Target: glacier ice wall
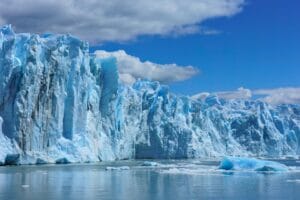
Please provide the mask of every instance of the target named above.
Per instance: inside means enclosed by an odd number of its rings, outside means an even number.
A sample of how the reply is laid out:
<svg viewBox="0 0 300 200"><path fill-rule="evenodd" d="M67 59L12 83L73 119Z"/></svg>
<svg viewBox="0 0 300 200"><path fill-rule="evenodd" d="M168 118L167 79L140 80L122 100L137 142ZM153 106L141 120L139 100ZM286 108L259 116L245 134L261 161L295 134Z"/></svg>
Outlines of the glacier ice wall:
<svg viewBox="0 0 300 200"><path fill-rule="evenodd" d="M33 162L37 158L54 163L56 159L67 158L71 161L81 161L131 158L132 150L123 152L123 148L131 150L132 146L127 140L128 136L123 143L123 136L115 130L118 93L118 81L117 70L114 58L98 60L89 54L88 44L78 39L68 35L55 35L15 34L10 26L4 26L0 32L0 115L3 120L2 130L4 136L17 143L21 157L21 163Z"/></svg>
<svg viewBox="0 0 300 200"><path fill-rule="evenodd" d="M0 29L0 126L2 122L0 133L0 163L4 163L12 157L16 158L16 163L27 163L60 162L65 159L71 162L83 162L105 160L140 158L188 158L230 155L276 156L289 155L299 155L300 135L300 107L296 105L283 105L275 107L259 101L226 100L220 99L216 96L209 96L203 100L195 100L185 96L175 95L169 92L168 87L161 85L157 82L145 81L138 81L132 87L123 85L119 81L115 57L101 59L90 53L88 44L70 35L34 34L15 34L10 26L5 26Z"/></svg>
<svg viewBox="0 0 300 200"><path fill-rule="evenodd" d="M179 96L169 93L167 87L161 86L157 83L145 82L138 82L133 86L142 99L142 107L140 123L140 130L137 134L136 139L136 157L141 158L173 158L204 157L230 155L266 156L273 157L285 155L298 155L300 150L299 146L300 144L300 107L296 105L282 105L277 107L273 107L263 102L257 101L234 100L228 101L220 99L216 96L210 96L203 100L193 100L184 96Z"/></svg>

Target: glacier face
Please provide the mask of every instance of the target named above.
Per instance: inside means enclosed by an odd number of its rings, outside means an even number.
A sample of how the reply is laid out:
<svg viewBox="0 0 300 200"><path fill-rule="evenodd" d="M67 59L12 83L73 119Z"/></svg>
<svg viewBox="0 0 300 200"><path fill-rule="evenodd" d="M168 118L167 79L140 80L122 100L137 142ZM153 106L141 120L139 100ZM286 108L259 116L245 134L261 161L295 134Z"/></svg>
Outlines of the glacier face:
<svg viewBox="0 0 300 200"><path fill-rule="evenodd" d="M165 86L161 86L157 83L137 83L133 86L142 98L142 106L141 131L137 132L136 143L136 157L141 158L179 158L220 156L227 155L264 156L275 157L285 155L299 155L300 129L299 123L300 117L300 107L295 105L282 105L275 108L263 102L257 101L234 100L228 101L220 99L216 96L210 96L203 100L193 100L184 96L178 96L171 94Z"/></svg>
<svg viewBox="0 0 300 200"><path fill-rule="evenodd" d="M167 86L161 85L157 82L145 81L138 81L132 86L122 85L119 81L115 58L98 58L94 55L89 53L89 47L87 43L69 35L57 35L15 34L10 26L5 26L0 29L0 126L0 163L4 163L14 159L14 163L59 163L65 160L69 162L87 162L91 161L142 158L192 158L231 155L266 156L273 157L287 155L299 155L300 149L300 107L296 105L281 105L275 107L259 101L233 100L227 101L211 95L204 99L195 99L170 93Z"/></svg>
<svg viewBox="0 0 300 200"><path fill-rule="evenodd" d="M35 162L36 157L48 162L53 162L57 159L66 158L72 162L104 159L105 160L132 157L118 148L121 144L127 149L127 141L122 143L123 138L115 129L115 109L117 101L118 83L117 69L114 58L98 60L89 55L88 44L69 35L47 35L15 34L9 25L1 29L0 48L0 115L3 120L2 131L5 136L19 145L20 163Z"/></svg>

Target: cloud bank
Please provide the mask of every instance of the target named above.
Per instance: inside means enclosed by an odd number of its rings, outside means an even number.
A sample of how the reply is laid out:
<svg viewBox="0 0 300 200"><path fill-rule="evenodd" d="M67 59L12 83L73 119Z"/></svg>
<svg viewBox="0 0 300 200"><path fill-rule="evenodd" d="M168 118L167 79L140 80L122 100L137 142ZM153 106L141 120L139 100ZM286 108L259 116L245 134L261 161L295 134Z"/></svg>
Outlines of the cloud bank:
<svg viewBox="0 0 300 200"><path fill-rule="evenodd" d="M131 1L119 0L30 0L0 0L0 25L11 23L18 32L34 32L41 33L45 32L66 33L70 33L80 37L91 42L116 41L124 41L133 39L140 35L148 35L189 34L197 32L207 34L212 31L204 31L199 24L206 20L219 17L227 17L232 16L240 12L244 4L244 0L140 0L133 0Z"/></svg>
<svg viewBox="0 0 300 200"><path fill-rule="evenodd" d="M158 64L148 61L143 62L137 57L132 56L127 54L125 51L121 50L113 52L110 52L99 50L95 51L95 55L100 58L115 57L117 61L118 68L121 81L126 84L130 84L134 83L137 79L141 78L142 79L146 79L156 81L163 83L169 83L181 81L188 79L195 75L199 73L199 71L197 68L190 66L179 66L175 64Z"/></svg>
<svg viewBox="0 0 300 200"><path fill-rule="evenodd" d="M241 87L235 91L226 91L211 93L212 94L216 95L221 98L228 99L226 100L237 99L249 99L254 98L268 103L273 105L286 104L300 104L300 87L288 87L282 88L266 89L252 90ZM204 92L192 96L192 98L197 99L205 99L208 95L209 97L210 93Z"/></svg>
<svg viewBox="0 0 300 200"><path fill-rule="evenodd" d="M285 88L267 89L255 90L253 93L256 95L264 96L260 98L260 99L271 104L300 104L300 88L294 87L289 87Z"/></svg>
<svg viewBox="0 0 300 200"><path fill-rule="evenodd" d="M215 94L221 98L228 99L248 99L252 97L252 91L248 89L246 89L242 87L239 88L235 91L230 91L218 92Z"/></svg>

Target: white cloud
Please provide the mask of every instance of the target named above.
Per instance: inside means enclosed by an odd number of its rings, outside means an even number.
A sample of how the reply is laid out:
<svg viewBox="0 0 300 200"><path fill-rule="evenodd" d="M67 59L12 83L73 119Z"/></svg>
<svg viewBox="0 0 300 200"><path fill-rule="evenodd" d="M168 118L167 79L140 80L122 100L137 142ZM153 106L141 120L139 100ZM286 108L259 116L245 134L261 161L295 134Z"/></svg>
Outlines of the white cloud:
<svg viewBox="0 0 300 200"><path fill-rule="evenodd" d="M92 42L115 41L124 41L132 39L140 35L152 35L189 34L197 32L203 33L202 28L199 28L199 24L206 20L218 17L227 17L232 16L240 12L245 0L141 0L60 0L0 0L0 25L6 23L12 23L18 32L43 32L70 33Z"/></svg>
<svg viewBox="0 0 300 200"><path fill-rule="evenodd" d="M243 88L244 87L241 87L239 88L235 91L227 91L214 93L221 98L228 99L248 99L252 97L252 93L251 90Z"/></svg>
<svg viewBox="0 0 300 200"><path fill-rule="evenodd" d="M118 69L119 69L120 78L123 82L127 84L131 84L139 78L152 80L157 81L164 83L168 83L186 80L197 74L199 70L191 66L179 66L175 64L158 64L148 61L143 62L138 58L127 54L125 51L121 50L113 52L101 51L99 50L95 52L96 56L100 58L115 57L117 60Z"/></svg>
<svg viewBox="0 0 300 200"><path fill-rule="evenodd" d="M211 93L216 95L218 96L218 97L230 100L231 99L257 99L268 103L273 105L286 104L300 104L300 88L298 87L275 88L273 89L264 89L252 90L241 87L235 91L226 91ZM200 93L193 96L192 97L192 98L197 99L205 99L210 93Z"/></svg>
<svg viewBox="0 0 300 200"><path fill-rule="evenodd" d="M203 92L201 93L196 94L192 96L191 97L191 98L197 100L197 99L204 100L211 94L207 92Z"/></svg>
<svg viewBox="0 0 300 200"><path fill-rule="evenodd" d="M257 90L253 91L253 94L262 96L260 99L271 104L277 105L280 104L300 104L300 88L294 87L288 87L286 88L266 89Z"/></svg>
<svg viewBox="0 0 300 200"><path fill-rule="evenodd" d="M200 93L192 96L193 99L204 99L210 95L216 95L220 98L231 100L229 99L248 99L252 97L252 91L248 89L246 89L242 87L241 87L234 91L223 91L211 93L205 92Z"/></svg>

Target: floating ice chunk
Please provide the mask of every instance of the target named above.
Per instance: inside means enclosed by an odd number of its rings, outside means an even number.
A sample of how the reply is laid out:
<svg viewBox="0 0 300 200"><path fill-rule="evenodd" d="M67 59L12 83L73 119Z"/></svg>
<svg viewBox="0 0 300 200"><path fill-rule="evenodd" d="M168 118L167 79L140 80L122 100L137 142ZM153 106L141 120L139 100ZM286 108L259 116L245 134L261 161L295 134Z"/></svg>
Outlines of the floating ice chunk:
<svg viewBox="0 0 300 200"><path fill-rule="evenodd" d="M219 169L230 170L249 170L266 172L267 171L272 171L274 172L279 171L283 172L284 171L288 171L288 167L280 163L272 161L266 161L253 158L239 157L225 157L221 162L219 168Z"/></svg>
<svg viewBox="0 0 300 200"><path fill-rule="evenodd" d="M142 166L158 166L159 164L159 163L151 161L146 161L144 162L143 162Z"/></svg>
<svg viewBox="0 0 300 200"><path fill-rule="evenodd" d="M130 167L128 166L123 166L119 167L108 167L104 168L108 171L111 170L130 170Z"/></svg>
<svg viewBox="0 0 300 200"><path fill-rule="evenodd" d="M194 175L200 175L200 176L204 175L217 176L221 176L224 174L216 173L215 167L214 169L211 165L209 168L203 166L196 168L189 166L185 166L187 167L178 167L166 168L159 171L159 173L168 174L177 174Z"/></svg>
<svg viewBox="0 0 300 200"><path fill-rule="evenodd" d="M171 169L162 170L161 173L172 174L182 174L183 172L183 170L179 170L178 168L169 168Z"/></svg>
<svg viewBox="0 0 300 200"><path fill-rule="evenodd" d="M294 183L300 183L300 179L289 179L291 180L287 180L287 182Z"/></svg>

